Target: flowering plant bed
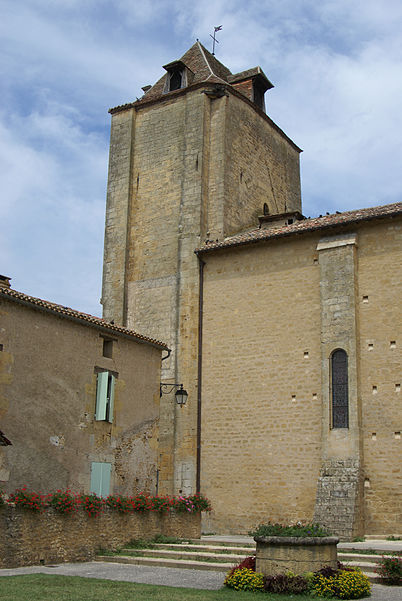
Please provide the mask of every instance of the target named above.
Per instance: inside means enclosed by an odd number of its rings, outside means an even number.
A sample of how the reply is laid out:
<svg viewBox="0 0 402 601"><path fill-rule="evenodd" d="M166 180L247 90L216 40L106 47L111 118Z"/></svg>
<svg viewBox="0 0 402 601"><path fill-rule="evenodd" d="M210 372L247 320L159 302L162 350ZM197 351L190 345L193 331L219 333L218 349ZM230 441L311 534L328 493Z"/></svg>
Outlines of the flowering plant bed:
<svg viewBox="0 0 402 601"><path fill-rule="evenodd" d="M93 493L87 494L80 494L74 493L69 490L64 491L58 490L52 493L44 494L29 491L25 486L10 494L3 504L14 505L32 511L39 512L50 506L61 513L67 514L75 512L81 507L90 517L97 517L107 507L122 514L136 512L152 512L163 513L173 510L180 513L194 513L202 511L211 511L211 506L209 500L201 494L196 494L188 496L171 497L167 496L154 496L143 493L134 496L110 495L105 499Z"/></svg>
<svg viewBox="0 0 402 601"><path fill-rule="evenodd" d="M336 570L327 566L315 572L308 572L298 575L291 571L269 576L256 572L251 564L246 567L243 562L227 574L224 583L227 587L237 590L252 591L259 591L269 593L297 595L303 594L322 598L357 599L370 596L371 587L368 579L359 569L347 568L338 562Z"/></svg>
<svg viewBox="0 0 402 601"><path fill-rule="evenodd" d="M402 558L396 555L391 557L387 557L383 556L379 561L378 565L376 569L377 574L380 576L382 583L392 585L402 585Z"/></svg>
<svg viewBox="0 0 402 601"><path fill-rule="evenodd" d="M284 525L276 523L267 522L256 527L255 531L250 531L248 535L255 537L281 536L292 537L323 537L330 536L330 532L321 527L319 524L304 524L298 521L296 524Z"/></svg>

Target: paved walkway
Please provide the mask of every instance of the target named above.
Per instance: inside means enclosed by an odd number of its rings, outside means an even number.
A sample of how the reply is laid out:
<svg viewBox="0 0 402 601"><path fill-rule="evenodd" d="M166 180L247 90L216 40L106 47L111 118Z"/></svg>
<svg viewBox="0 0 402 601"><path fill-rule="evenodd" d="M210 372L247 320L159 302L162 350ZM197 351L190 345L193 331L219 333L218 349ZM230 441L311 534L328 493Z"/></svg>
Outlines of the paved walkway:
<svg viewBox="0 0 402 601"><path fill-rule="evenodd" d="M124 581L157 585L212 590L219 590L223 584L224 574L221 572L142 566L102 562L87 562L85 563L68 563L51 566L32 566L8 569L0 569L0 576L10 576L35 573L54 574L92 578L101 578L109 580ZM338 547L364 549L373 548L390 551L402 551L402 541L368 541L359 543L341 543ZM402 601L402 587L388 587L373 583L371 601ZM212 542L214 541L237 542L241 543L254 541L250 537L240 536L226 536L214 535L212 536L203 536L202 539Z"/></svg>
<svg viewBox="0 0 402 601"><path fill-rule="evenodd" d="M140 566L101 562L87 562L85 563L69 563L52 566L35 566L7 569L0 569L0 576L10 576L35 573L54 574L92 578L101 578L109 580L122 581L168 586L212 590L217 590L222 587L224 575L220 572L156 567ZM373 583L371 601L402 601L402 587L388 587Z"/></svg>

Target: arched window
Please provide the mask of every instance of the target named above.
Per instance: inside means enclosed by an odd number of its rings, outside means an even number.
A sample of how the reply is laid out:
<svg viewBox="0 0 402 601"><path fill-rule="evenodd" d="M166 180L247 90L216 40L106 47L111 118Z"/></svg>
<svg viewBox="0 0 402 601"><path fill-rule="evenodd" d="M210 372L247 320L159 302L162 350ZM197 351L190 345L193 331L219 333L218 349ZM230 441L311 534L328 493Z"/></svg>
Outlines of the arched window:
<svg viewBox="0 0 402 601"><path fill-rule="evenodd" d="M332 404L332 428L349 428L348 403L348 360L347 353L342 349L336 349L331 356L331 382Z"/></svg>

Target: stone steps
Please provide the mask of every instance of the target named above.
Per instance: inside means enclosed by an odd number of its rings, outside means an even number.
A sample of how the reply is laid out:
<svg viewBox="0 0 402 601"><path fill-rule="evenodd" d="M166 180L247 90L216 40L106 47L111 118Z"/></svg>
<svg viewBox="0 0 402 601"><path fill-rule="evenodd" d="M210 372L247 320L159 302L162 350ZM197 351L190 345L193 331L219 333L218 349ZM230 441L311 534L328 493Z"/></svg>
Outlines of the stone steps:
<svg viewBox="0 0 402 601"><path fill-rule="evenodd" d="M151 548L126 548L121 550L122 555L100 555L96 556L97 561L111 562L138 565L219 571L225 573L238 564L246 557L255 554L255 544L242 542L209 540L201 539L169 544L163 543L153 543ZM389 555L393 552L383 550L379 550L379 554L352 553L347 549L338 548L338 560L347 566L358 567L368 576L371 581L378 581L375 566L382 555ZM372 551L376 551L374 543Z"/></svg>
<svg viewBox="0 0 402 601"><path fill-rule="evenodd" d="M126 556L103 556L99 555L94 559L97 561L119 563L137 565L142 565L158 567L165 567L187 569L193 569L217 571L225 573L233 567L233 564L229 563L225 563L188 560L155 558L149 557L142 557L138 556L134 557Z"/></svg>

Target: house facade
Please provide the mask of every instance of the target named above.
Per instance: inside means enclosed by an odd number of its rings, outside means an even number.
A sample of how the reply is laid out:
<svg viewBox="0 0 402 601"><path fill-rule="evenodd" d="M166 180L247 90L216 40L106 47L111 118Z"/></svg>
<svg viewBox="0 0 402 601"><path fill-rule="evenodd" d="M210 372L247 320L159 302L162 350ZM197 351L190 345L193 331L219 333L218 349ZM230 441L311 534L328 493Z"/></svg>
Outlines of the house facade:
<svg viewBox="0 0 402 601"><path fill-rule="evenodd" d="M9 493L22 486L44 492L67 488L87 493L91 491L104 496L111 494L132 494L142 491L156 493L159 465L158 448L159 426L159 388L162 351L168 350L163 343L92 316L12 290L8 277L0 276L0 420L3 436L9 443L0 445L0 482L2 489Z"/></svg>

